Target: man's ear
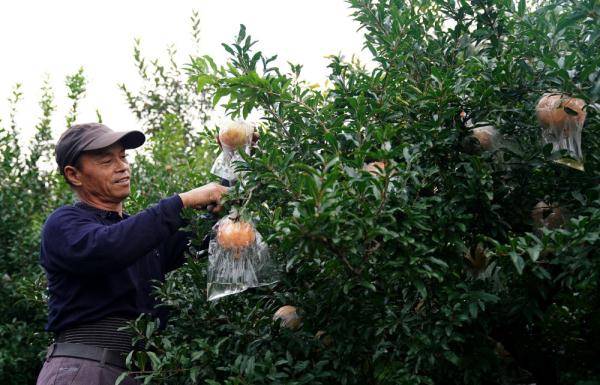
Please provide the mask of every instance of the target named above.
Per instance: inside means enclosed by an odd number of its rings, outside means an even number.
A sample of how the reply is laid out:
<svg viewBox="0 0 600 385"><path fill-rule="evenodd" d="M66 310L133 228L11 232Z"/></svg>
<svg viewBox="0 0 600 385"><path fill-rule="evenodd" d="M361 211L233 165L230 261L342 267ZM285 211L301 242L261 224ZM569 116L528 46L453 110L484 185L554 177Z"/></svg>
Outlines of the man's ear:
<svg viewBox="0 0 600 385"><path fill-rule="evenodd" d="M64 168L64 175L71 185L76 186L81 186L82 184L80 177L81 175L80 171L78 170L74 167L69 165Z"/></svg>

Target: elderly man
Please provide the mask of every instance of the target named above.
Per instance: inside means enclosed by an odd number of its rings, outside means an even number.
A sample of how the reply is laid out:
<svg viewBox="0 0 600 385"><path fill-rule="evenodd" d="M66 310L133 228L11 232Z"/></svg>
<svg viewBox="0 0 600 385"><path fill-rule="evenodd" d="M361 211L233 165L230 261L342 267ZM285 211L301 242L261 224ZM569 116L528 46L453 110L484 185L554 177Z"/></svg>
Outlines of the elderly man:
<svg viewBox="0 0 600 385"><path fill-rule="evenodd" d="M40 263L46 271L49 293L49 315L46 329L56 334L56 343L50 346L45 362L37 381L38 385L54 384L111 385L124 370L124 356L131 348L131 334L117 330L142 313L150 313L164 320L164 315L158 313L151 292L151 280L163 280L165 273L182 265L189 236L178 229L185 224L180 215L184 207L202 208L209 206L219 207L221 196L228 189L217 184L210 184L160 200L156 205L131 216L123 212L123 202L130 193L130 169L125 150L141 146L145 140L143 133L136 131L115 132L103 124L91 123L71 126L60 138L56 146L56 158L60 171L77 196L79 202L59 208L48 217L42 232ZM126 377L124 385L137 383L130 377Z"/></svg>

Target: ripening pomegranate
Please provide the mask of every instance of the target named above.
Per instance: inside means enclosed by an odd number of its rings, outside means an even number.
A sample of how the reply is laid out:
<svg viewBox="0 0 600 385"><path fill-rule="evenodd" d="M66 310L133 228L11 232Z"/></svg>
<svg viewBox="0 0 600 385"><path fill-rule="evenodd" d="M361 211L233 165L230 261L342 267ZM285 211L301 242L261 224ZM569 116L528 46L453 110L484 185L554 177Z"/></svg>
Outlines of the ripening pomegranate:
<svg viewBox="0 0 600 385"><path fill-rule="evenodd" d="M225 249L229 249L238 252L242 249L251 246L256 241L256 232L252 224L241 220L232 220L226 217L219 225L217 233L217 241L219 245Z"/></svg>
<svg viewBox="0 0 600 385"><path fill-rule="evenodd" d="M295 330L299 329L302 323L302 319L299 315L296 307L290 305L286 305L279 308L276 312L273 317L273 321L280 320L282 325L287 328L291 330Z"/></svg>
<svg viewBox="0 0 600 385"><path fill-rule="evenodd" d="M568 218L565 211L560 206L547 204L546 202L540 201L534 207L532 211L531 216L535 226L539 228L544 227L551 229L555 229L560 227L566 223Z"/></svg>
<svg viewBox="0 0 600 385"><path fill-rule="evenodd" d="M315 338L321 342L323 346L328 347L332 346L334 342L334 341L331 335L322 330L320 330L315 334Z"/></svg>
<svg viewBox="0 0 600 385"><path fill-rule="evenodd" d="M553 151L567 150L569 157L558 159L555 161L557 162L582 171L584 170L584 166L582 162L581 137L582 131L586 116L585 108L586 104L584 100L557 93L547 93L542 96L536 107L536 114L542 129L542 136L544 144L552 144Z"/></svg>
<svg viewBox="0 0 600 385"><path fill-rule="evenodd" d="M476 271L481 271L486 267L487 263L487 258L486 253L484 247L482 243L478 243L475 247L468 250L464 257L465 259L469 260L471 267Z"/></svg>
<svg viewBox="0 0 600 385"><path fill-rule="evenodd" d="M488 151L493 149L496 145L498 134L497 130L492 126L485 126L472 129L472 136L478 140L480 145L482 149Z"/></svg>
<svg viewBox="0 0 600 385"><path fill-rule="evenodd" d="M232 149L236 150L243 147L251 142L252 134L254 130L252 126L246 123L242 122L233 122L228 125L220 130L219 136L219 140L223 146L226 146Z"/></svg>
<svg viewBox="0 0 600 385"><path fill-rule="evenodd" d="M582 127L586 118L586 112L584 108L586 104L584 100L561 94L557 94L547 93L542 96L536 107L536 114L539 122L543 129L559 128L564 131L564 135L569 136L571 131L577 127Z"/></svg>
<svg viewBox="0 0 600 385"><path fill-rule="evenodd" d="M364 170L368 172L372 175L375 176L379 176L383 175L385 168L385 162L381 161L375 161L367 164L363 167Z"/></svg>

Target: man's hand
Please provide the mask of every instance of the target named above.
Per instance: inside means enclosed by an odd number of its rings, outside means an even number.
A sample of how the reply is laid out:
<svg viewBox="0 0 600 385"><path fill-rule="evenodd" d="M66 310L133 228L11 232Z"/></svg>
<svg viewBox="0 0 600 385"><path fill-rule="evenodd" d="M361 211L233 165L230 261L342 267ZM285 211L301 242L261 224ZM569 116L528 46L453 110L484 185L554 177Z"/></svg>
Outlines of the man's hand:
<svg viewBox="0 0 600 385"><path fill-rule="evenodd" d="M201 187L179 194L184 206L198 209L208 208L209 206L213 207L211 211L217 212L221 209L220 203L222 195L228 191L228 188L216 183L210 183Z"/></svg>

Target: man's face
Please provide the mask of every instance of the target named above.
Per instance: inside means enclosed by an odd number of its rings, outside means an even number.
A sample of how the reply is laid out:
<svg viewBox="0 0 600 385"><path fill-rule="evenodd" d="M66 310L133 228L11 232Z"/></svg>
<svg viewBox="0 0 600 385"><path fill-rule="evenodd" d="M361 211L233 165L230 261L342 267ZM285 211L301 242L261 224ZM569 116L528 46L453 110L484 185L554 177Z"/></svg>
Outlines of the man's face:
<svg viewBox="0 0 600 385"><path fill-rule="evenodd" d="M124 148L120 142L118 142L109 147L97 150L83 152L80 157L78 170L77 174L78 180L81 184L77 186L83 194L94 197L99 200L106 202L117 203L121 202L130 195L130 169Z"/></svg>

